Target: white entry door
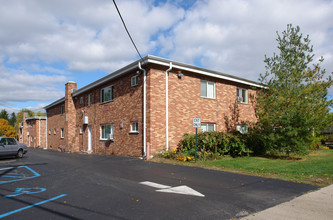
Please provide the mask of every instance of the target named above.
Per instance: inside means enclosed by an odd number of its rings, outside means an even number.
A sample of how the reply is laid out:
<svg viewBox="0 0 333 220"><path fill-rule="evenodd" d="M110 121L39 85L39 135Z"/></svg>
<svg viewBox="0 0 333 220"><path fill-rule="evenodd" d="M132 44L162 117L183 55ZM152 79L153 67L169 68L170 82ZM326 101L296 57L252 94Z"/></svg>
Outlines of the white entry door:
<svg viewBox="0 0 333 220"><path fill-rule="evenodd" d="M88 126L88 151L87 149L88 152L92 152L92 126Z"/></svg>

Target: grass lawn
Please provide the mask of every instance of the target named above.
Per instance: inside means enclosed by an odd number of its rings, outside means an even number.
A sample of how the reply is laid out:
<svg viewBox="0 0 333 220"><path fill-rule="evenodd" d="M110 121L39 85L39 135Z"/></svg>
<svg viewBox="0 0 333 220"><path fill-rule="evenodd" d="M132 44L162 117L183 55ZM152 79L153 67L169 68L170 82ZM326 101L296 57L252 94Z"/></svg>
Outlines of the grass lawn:
<svg viewBox="0 0 333 220"><path fill-rule="evenodd" d="M238 158L224 157L219 160L212 160L192 162L175 162L178 164L182 164L192 166L197 166L207 168L253 175L280 179L297 182L310 184L320 186L325 186L333 183L333 150L317 150L300 159L289 160L287 159L277 159L261 157L244 157ZM175 163L174 161L160 160L162 162Z"/></svg>

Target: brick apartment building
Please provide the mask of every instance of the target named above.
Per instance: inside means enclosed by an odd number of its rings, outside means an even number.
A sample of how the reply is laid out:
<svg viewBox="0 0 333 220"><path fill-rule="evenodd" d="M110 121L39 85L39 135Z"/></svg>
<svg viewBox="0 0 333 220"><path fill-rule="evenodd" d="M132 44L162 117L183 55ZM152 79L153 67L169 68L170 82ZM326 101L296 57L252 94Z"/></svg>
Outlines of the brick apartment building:
<svg viewBox="0 0 333 220"><path fill-rule="evenodd" d="M225 117L232 116L231 107L238 102L239 117L237 129L247 128L240 124L244 121L255 121L254 107L251 103L250 94L254 95L257 88L263 88L259 83L214 71L149 55L140 60L136 61L78 90L75 82L68 82L65 86L65 96L45 107L47 114L47 139L46 146L50 149L57 149L62 148L67 151L75 152L79 151L96 153L125 155L139 157L145 157L166 149L175 149L183 134L196 132L192 125L192 117L200 117L202 122L201 131L211 130L226 131Z"/></svg>
<svg viewBox="0 0 333 220"><path fill-rule="evenodd" d="M28 113L24 112L23 115L23 120L19 127L19 142L25 144L29 147L40 148L38 147L45 148L46 148L46 117L40 116L38 116L28 117Z"/></svg>

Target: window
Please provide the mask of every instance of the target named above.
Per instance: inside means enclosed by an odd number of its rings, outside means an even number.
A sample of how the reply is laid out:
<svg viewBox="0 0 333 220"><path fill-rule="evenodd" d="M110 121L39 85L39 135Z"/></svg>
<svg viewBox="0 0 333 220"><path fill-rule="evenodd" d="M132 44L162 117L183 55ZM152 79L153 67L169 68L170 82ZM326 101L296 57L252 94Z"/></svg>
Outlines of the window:
<svg viewBox="0 0 333 220"><path fill-rule="evenodd" d="M131 131L129 132L134 133L138 133L138 122L131 122Z"/></svg>
<svg viewBox="0 0 333 220"><path fill-rule="evenodd" d="M64 104L62 104L61 107L60 113L63 114L64 114L65 111Z"/></svg>
<svg viewBox="0 0 333 220"><path fill-rule="evenodd" d="M7 138L7 145L16 145L16 141L12 138Z"/></svg>
<svg viewBox="0 0 333 220"><path fill-rule="evenodd" d="M2 138L1 137L0 144L7 145L6 138Z"/></svg>
<svg viewBox="0 0 333 220"><path fill-rule="evenodd" d="M237 88L237 101L238 101L242 103L248 103L248 94L247 89L239 88Z"/></svg>
<svg viewBox="0 0 333 220"><path fill-rule="evenodd" d="M101 125L101 135L100 139L103 140L109 140L107 139L113 140L113 124L107 124L105 125Z"/></svg>
<svg viewBox="0 0 333 220"><path fill-rule="evenodd" d="M84 97L82 97L84 96L80 97L80 104L82 105L84 102Z"/></svg>
<svg viewBox="0 0 333 220"><path fill-rule="evenodd" d="M214 131L216 130L216 127L214 123L201 123L201 132Z"/></svg>
<svg viewBox="0 0 333 220"><path fill-rule="evenodd" d="M49 135L51 135L51 129L49 129Z"/></svg>
<svg viewBox="0 0 333 220"><path fill-rule="evenodd" d="M56 129L54 129L54 135L56 135Z"/></svg>
<svg viewBox="0 0 333 220"><path fill-rule="evenodd" d="M80 126L80 134L83 134L83 126Z"/></svg>
<svg viewBox="0 0 333 220"><path fill-rule="evenodd" d="M57 112L57 109L55 107L54 109L54 114L58 113Z"/></svg>
<svg viewBox="0 0 333 220"><path fill-rule="evenodd" d="M101 103L113 100L113 86L109 86L111 87L108 87L101 89Z"/></svg>
<svg viewBox="0 0 333 220"><path fill-rule="evenodd" d="M248 132L248 126L246 125L236 125L236 130L240 132L242 134L244 134Z"/></svg>
<svg viewBox="0 0 333 220"><path fill-rule="evenodd" d="M134 75L136 76L131 77L131 85L132 87L138 85L138 75Z"/></svg>
<svg viewBox="0 0 333 220"><path fill-rule="evenodd" d="M92 99L92 95L91 92L88 96L88 106L91 106Z"/></svg>
<svg viewBox="0 0 333 220"><path fill-rule="evenodd" d="M204 80L201 80L201 97L210 98L215 98L215 83L213 82L208 81Z"/></svg>
<svg viewBox="0 0 333 220"><path fill-rule="evenodd" d="M64 128L61 128L61 138L64 138Z"/></svg>

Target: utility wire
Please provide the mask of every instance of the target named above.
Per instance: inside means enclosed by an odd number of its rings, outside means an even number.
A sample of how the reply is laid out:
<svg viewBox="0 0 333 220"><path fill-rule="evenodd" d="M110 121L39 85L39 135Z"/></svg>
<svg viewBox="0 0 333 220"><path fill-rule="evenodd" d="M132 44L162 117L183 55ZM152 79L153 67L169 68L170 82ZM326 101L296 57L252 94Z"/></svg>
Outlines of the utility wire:
<svg viewBox="0 0 333 220"><path fill-rule="evenodd" d="M139 56L143 63L143 59L136 45L129 32L124 21L120 12L115 1L116 0L113 0L113 2L118 13L120 17L124 27L131 41L137 52Z"/></svg>

